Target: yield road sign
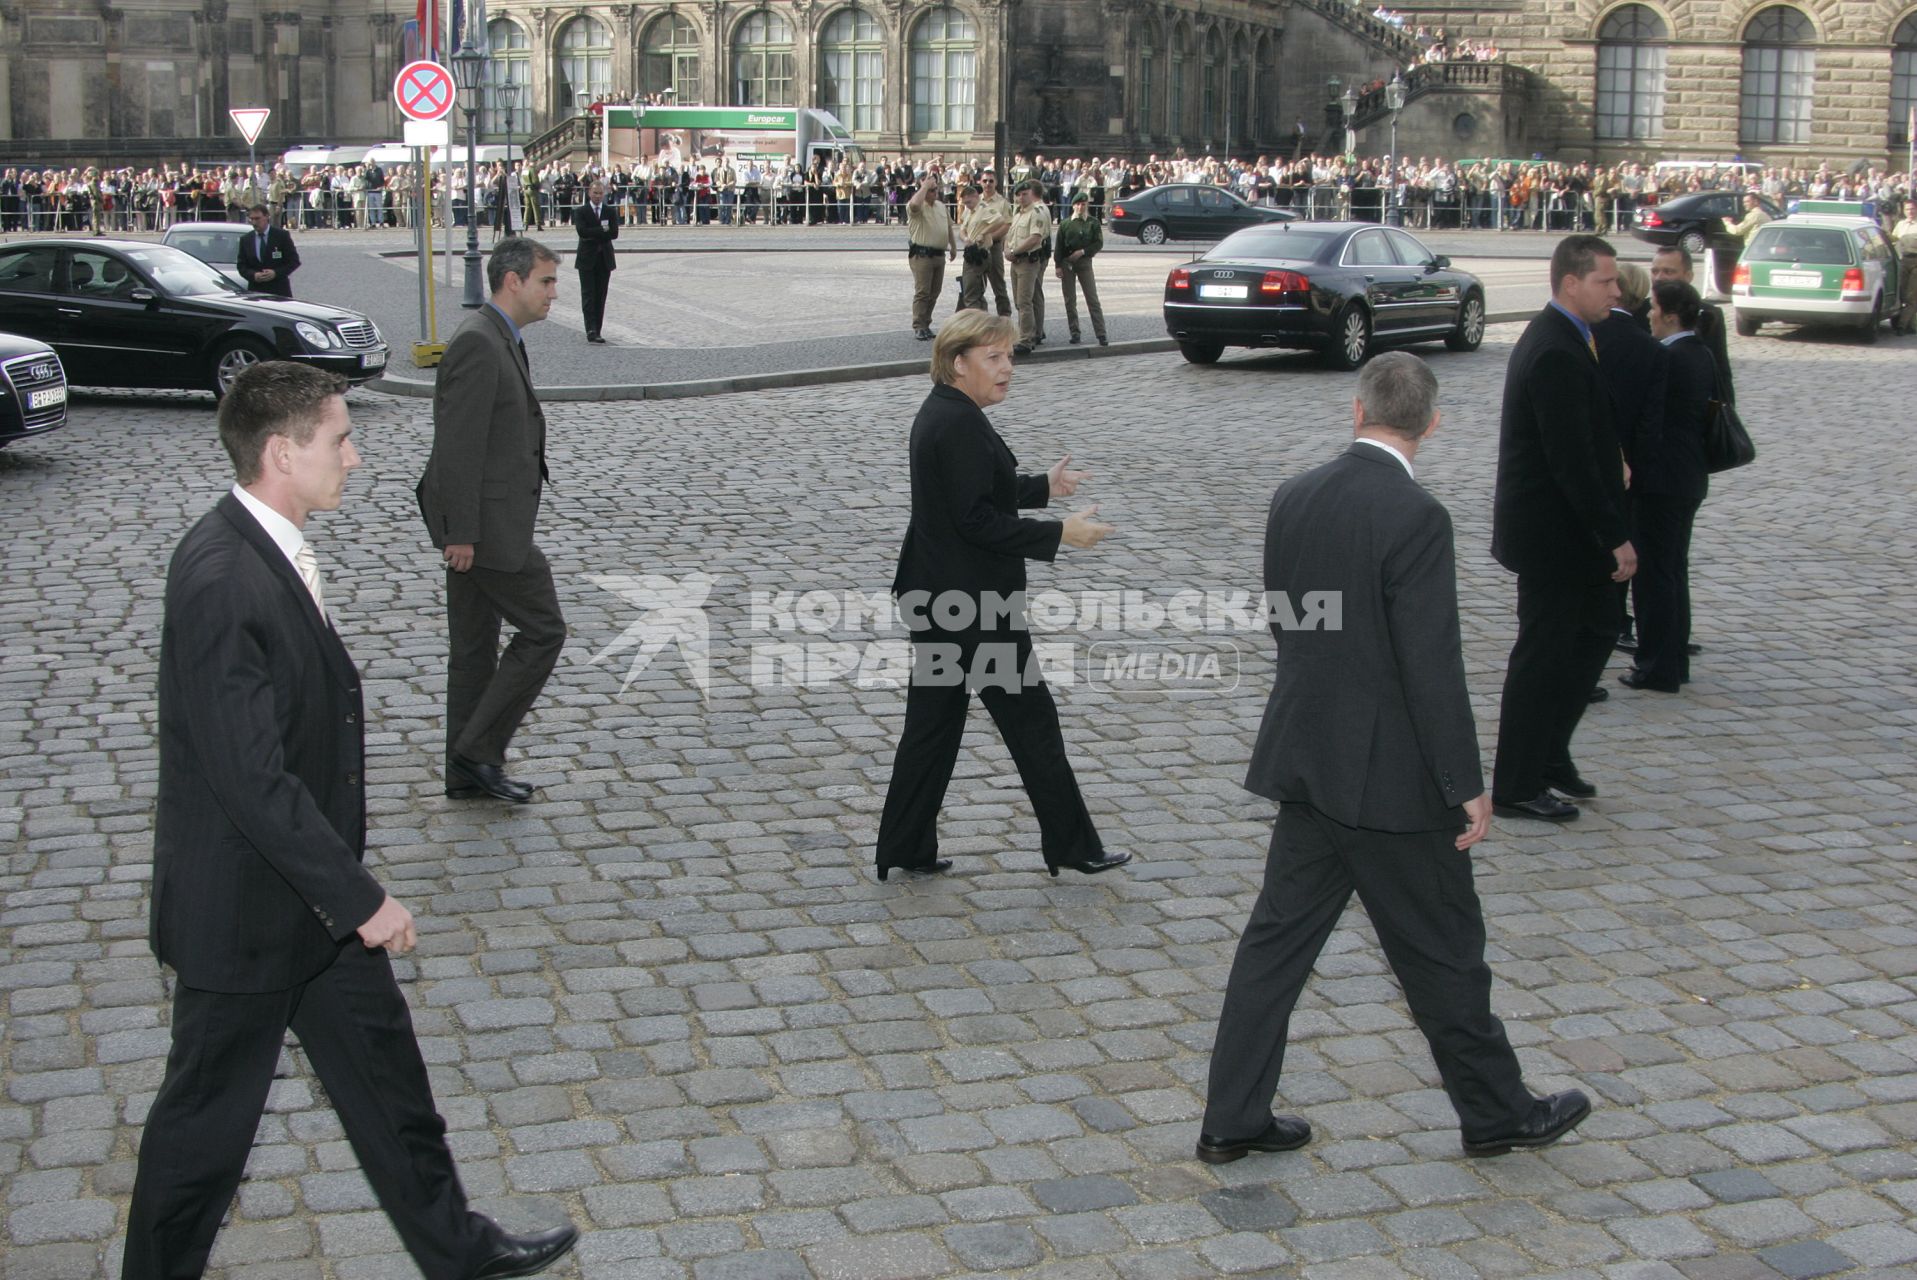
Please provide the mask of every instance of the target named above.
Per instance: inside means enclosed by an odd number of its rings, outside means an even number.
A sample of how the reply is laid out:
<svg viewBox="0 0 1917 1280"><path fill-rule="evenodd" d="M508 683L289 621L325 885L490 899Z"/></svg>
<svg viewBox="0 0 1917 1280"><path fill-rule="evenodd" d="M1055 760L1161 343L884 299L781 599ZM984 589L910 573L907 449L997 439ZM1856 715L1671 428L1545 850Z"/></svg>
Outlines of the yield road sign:
<svg viewBox="0 0 1917 1280"><path fill-rule="evenodd" d="M239 129L244 139L251 146L255 143L270 115L270 108L234 108L229 111L229 115Z"/></svg>
<svg viewBox="0 0 1917 1280"><path fill-rule="evenodd" d="M455 87L453 79L447 69L436 63L422 60L409 63L399 71L394 84L394 97L402 113L414 120L438 120L447 115L455 102Z"/></svg>

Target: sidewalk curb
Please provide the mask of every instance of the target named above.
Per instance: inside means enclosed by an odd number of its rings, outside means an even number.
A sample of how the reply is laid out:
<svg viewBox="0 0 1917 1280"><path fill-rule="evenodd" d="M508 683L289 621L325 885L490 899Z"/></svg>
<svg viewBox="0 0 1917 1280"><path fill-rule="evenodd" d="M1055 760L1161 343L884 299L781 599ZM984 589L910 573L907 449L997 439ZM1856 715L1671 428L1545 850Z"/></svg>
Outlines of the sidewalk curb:
<svg viewBox="0 0 1917 1280"><path fill-rule="evenodd" d="M541 403L637 400L669 400L798 387L826 385L926 374L929 360L896 360L867 364L784 371L705 380L644 384L574 385L535 388ZM1109 346L1049 347L1019 358L1020 365L1041 364L1163 353L1178 350L1178 342L1168 338L1116 342ZM386 375L361 385L365 389L405 398L430 398L434 392L434 381ZM1487 315L1487 325L1526 321L1535 313L1526 311Z"/></svg>

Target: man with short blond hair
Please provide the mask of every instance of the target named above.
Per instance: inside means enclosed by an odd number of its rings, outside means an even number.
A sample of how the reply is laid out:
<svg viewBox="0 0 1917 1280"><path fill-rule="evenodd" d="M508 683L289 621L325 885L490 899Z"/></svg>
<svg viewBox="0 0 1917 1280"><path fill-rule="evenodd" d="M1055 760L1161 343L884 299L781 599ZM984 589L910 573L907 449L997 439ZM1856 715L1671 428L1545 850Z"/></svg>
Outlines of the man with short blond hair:
<svg viewBox="0 0 1917 1280"><path fill-rule="evenodd" d="M1006 237L1007 257L1012 269L1012 291L1018 317L1019 341L1013 349L1016 355L1029 355L1042 340L1043 247L1053 227L1050 216L1041 198L1042 188L1036 180L1027 180L1017 189L1018 205Z"/></svg>

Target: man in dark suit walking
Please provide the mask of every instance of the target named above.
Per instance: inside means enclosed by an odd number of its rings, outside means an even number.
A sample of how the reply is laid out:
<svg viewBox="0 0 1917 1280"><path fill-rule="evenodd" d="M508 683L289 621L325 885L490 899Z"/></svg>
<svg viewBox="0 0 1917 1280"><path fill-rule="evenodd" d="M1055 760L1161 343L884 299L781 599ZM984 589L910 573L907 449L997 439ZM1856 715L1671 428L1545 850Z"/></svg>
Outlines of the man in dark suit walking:
<svg viewBox="0 0 1917 1280"><path fill-rule="evenodd" d="M486 268L492 297L458 329L441 360L434 392L434 449L416 494L431 539L446 561L450 647L447 704L446 794L460 799L487 795L517 803L530 799L533 787L504 774L507 745L557 663L566 633L548 560L533 540L543 482L549 478L544 454L546 423L533 386L520 330L546 317L557 294L558 255L529 238L511 237L493 249ZM498 647L502 619L517 631L502 655Z"/></svg>
<svg viewBox="0 0 1917 1280"><path fill-rule="evenodd" d="M309 514L338 508L349 472L359 465L340 378L302 365L268 361L243 372L219 407L219 430L239 482L182 540L168 569L158 688L159 763L149 933L155 955L176 971L171 1052L141 1140L122 1271L125 1280L187 1280L200 1275L241 1177L289 1026L295 1032L382 1206L421 1272L432 1280L533 1275L573 1246L573 1227L516 1238L468 1210L390 956L416 944L414 919L364 867L365 797L362 703L358 671L329 621L323 572L305 534Z"/></svg>
<svg viewBox="0 0 1917 1280"><path fill-rule="evenodd" d="M1620 299L1615 250L1599 236L1573 235L1560 242L1551 258L1552 299L1530 323L1509 360L1503 399L1493 521L1493 556L1517 576L1518 631L1504 683L1492 794L1499 815L1564 823L1579 816L1579 809L1554 792L1594 796L1571 757L1571 739L1622 628L1622 610L1614 584L1630 579L1638 561L1629 537L1622 452L1592 330Z"/></svg>
<svg viewBox="0 0 1917 1280"><path fill-rule="evenodd" d="M1355 889L1364 905L1459 1116L1466 1153L1481 1156L1554 1143L1589 1114L1588 1098L1574 1090L1537 1100L1525 1089L1516 1057L1491 1007L1484 927L1467 850L1485 836L1490 820L1463 666L1451 525L1447 512L1411 476L1419 446L1437 429L1436 380L1422 360L1391 352L1365 366L1354 405L1355 441L1340 457L1280 486L1271 503L1264 552L1266 592L1274 617L1304 619L1296 630L1275 624L1277 672L1244 785L1280 803L1262 889L1233 962L1213 1052L1199 1160L1217 1165L1254 1152L1291 1150L1310 1141L1310 1125L1300 1117L1271 1115L1293 1006Z"/></svg>
<svg viewBox="0 0 1917 1280"><path fill-rule="evenodd" d="M254 291L291 299L290 276L302 264L290 234L285 228L270 227L270 214L265 204L254 204L246 213L254 234L242 237L237 252L236 269Z"/></svg>
<svg viewBox="0 0 1917 1280"><path fill-rule="evenodd" d="M579 240L574 260L580 283L581 303L587 342L597 344L605 343L601 330L611 274L616 266L613 243L618 237L620 220L617 210L605 202L605 183L596 176L589 185L587 200L575 212L573 222Z"/></svg>

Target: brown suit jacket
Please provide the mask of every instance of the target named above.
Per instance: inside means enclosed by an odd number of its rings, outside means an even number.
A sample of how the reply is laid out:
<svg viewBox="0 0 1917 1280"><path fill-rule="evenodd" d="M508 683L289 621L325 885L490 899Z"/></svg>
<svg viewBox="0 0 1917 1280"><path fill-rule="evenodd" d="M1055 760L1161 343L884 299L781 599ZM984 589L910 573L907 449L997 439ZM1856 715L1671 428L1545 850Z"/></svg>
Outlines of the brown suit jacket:
<svg viewBox="0 0 1917 1280"><path fill-rule="evenodd" d="M546 426L522 347L514 339L505 316L488 303L466 320L450 341L438 367L434 398L434 447L416 494L433 546L472 544L478 567L517 573L532 549L542 484L548 477L544 454Z"/></svg>

